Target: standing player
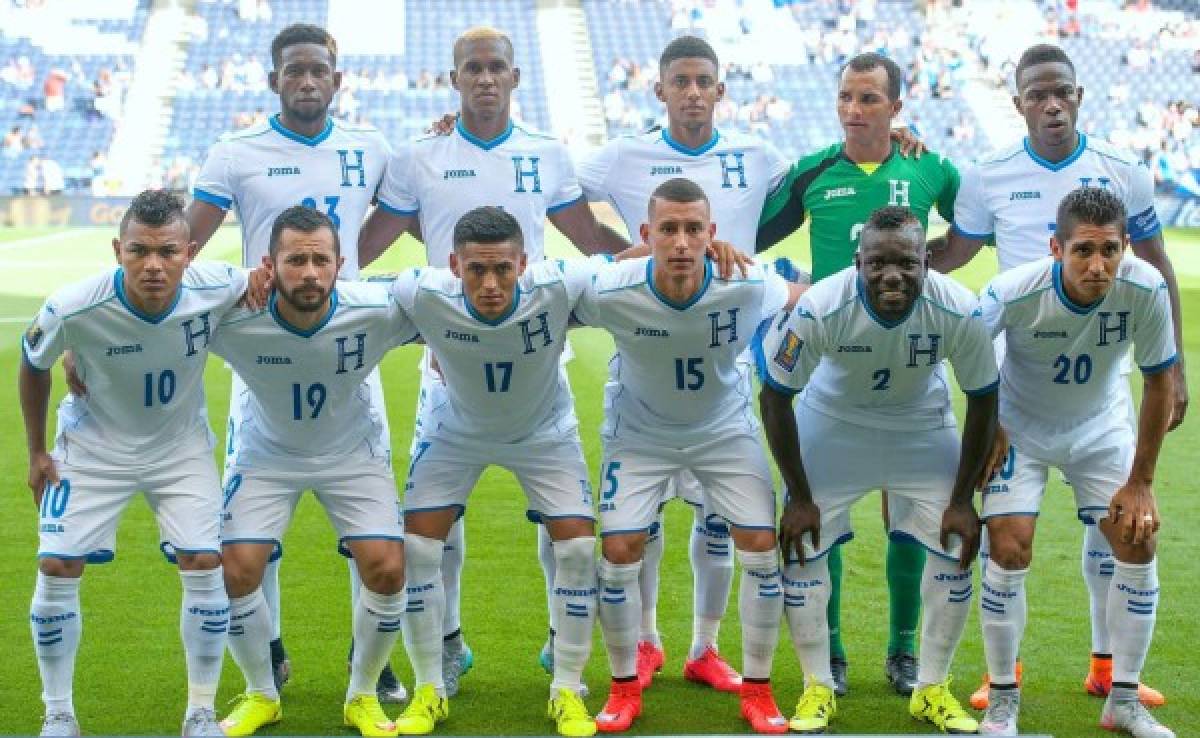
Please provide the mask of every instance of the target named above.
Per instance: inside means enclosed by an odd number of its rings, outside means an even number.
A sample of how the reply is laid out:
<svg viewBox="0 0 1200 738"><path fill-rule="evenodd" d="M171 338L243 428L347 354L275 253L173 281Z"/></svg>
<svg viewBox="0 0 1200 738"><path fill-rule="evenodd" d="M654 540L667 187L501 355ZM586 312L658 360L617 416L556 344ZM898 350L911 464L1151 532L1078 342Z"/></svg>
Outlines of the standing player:
<svg viewBox="0 0 1200 738"><path fill-rule="evenodd" d="M327 214L337 229L341 242L352 245L358 242L359 229L382 178L390 149L382 135L372 127L347 124L329 117L329 107L341 83L342 73L336 69L337 43L327 31L314 25L296 24L283 29L271 42L273 68L268 77L272 91L279 95L280 112L259 125L223 136L210 150L196 182L194 197L186 215L198 244L206 244L232 208L236 209L242 232L242 261L245 266L257 266L265 255L274 219L286 208L300 203ZM263 584L273 621L272 661L278 687L287 681L291 667L281 640L278 561L269 566ZM240 426L245 386L235 372L231 393L227 449L234 441ZM381 699L394 703L406 695L388 666L378 686ZM378 374L369 378L373 406L384 420L380 439L388 445L386 417ZM345 279L356 279L359 271L356 249L351 249L340 275Z"/></svg>
<svg viewBox="0 0 1200 738"><path fill-rule="evenodd" d="M543 260L544 229L547 218L584 253L617 252L629 246L628 242L610 229L598 223L583 197L565 146L556 139L514 122L511 117L511 97L521 80L510 38L494 28L478 27L465 31L454 43L451 82L460 95L460 114L450 135L430 135L401 146L391 161L379 192L379 207L369 216L359 239L359 259L365 266L380 256L404 231L419 228L430 266L447 267L454 247L453 231L461 216L477 206L499 205L515 217L526 237L525 252L531 263ZM460 585L465 552L464 523L456 519L445 539L445 557L441 567L446 595L443 662L443 676L448 696L457 694L459 678L470 667L473 657L463 640L460 617L461 599ZM419 431L430 427L429 410L445 401L445 387L430 351L424 358L416 424ZM550 602L554 602L550 586L554 579L553 554L548 548L550 566L544 566ZM411 451L416 453L420 439L417 433Z"/></svg>
<svg viewBox="0 0 1200 738"><path fill-rule="evenodd" d="M793 165L784 184L768 200L759 226L757 249L767 249L795 232L807 217L810 221L810 239L814 280L821 280L852 265L865 215L885 205L907 207L925 229L929 213L935 206L944 218L951 221L959 182L958 170L946 159L931 153L915 159L900 156L899 146L890 137L891 124L901 109L902 72L895 62L874 52L853 57L840 72L837 111L845 140L804 157ZM890 605L890 629L885 672L898 693L909 696L915 685L917 669L915 636L920 614L921 574L925 558L924 549L914 541L889 539L887 549L886 568ZM842 567L841 546L834 546L827 557L832 587L829 604L831 670L837 696L846 695L848 662L840 630ZM885 492L883 512L886 525L889 503Z"/></svg>
<svg viewBox="0 0 1200 738"><path fill-rule="evenodd" d="M741 712L757 733L785 733L788 727L771 694L770 675L783 603L775 536L775 500L770 469L757 435L758 425L750 404L748 366L739 359L760 324L794 302L801 289L761 266L744 278L714 279L713 267L704 255L715 233L705 192L689 179L671 178L657 187L649 201L648 222L640 227L641 239L650 245L652 256L600 271L574 311L581 323L603 328L614 336L617 352L611 367L616 389L609 395L602 432L604 443L600 505L602 536L600 619L613 675L610 696L596 723L605 732L627 731L642 710L642 685L638 677L640 598L639 576L649 531L658 518L668 481L686 469L700 482L704 510L728 527L744 571L739 595L744 677L740 682Z"/></svg>
<svg viewBox="0 0 1200 738"><path fill-rule="evenodd" d="M1024 52L1015 70L1017 94L1012 101L1027 123L1028 137L981 160L964 171L961 190L956 202L954 225L945 251L932 253L932 267L945 272L967 263L994 233L1001 272L1047 256L1048 235L1054 231L1056 207L1066 194L1084 185L1109 189L1121 199L1129 216L1127 228L1133 252L1162 272L1170 299L1179 360L1172 370L1174 391L1172 429L1182 422L1188 401L1182 351L1182 318L1173 268L1164 248L1161 226L1154 209L1152 176L1135 155L1078 132L1076 125L1084 88L1077 86L1074 66L1061 48L1037 44ZM1113 572L1112 551L1107 539L1095 524L1085 524L1081 566L1090 596L1092 656L1084 687L1091 695L1106 696L1111 682L1112 652L1106 618L1109 586ZM1140 688L1143 701L1151 707L1166 702L1159 692L1144 685ZM972 705L982 710L986 703L987 679L972 698ZM1133 426L1133 400L1127 386L1122 390ZM1011 525L1023 525L1029 522L1013 519Z"/></svg>
<svg viewBox="0 0 1200 738"><path fill-rule="evenodd" d="M413 340L417 333L381 284L334 283L342 263L338 235L330 217L298 204L286 209L274 220L269 239L269 261L276 285L266 310L238 310L226 317L218 329L212 350L230 362L246 384L242 423L231 443L226 475L222 540L227 590L230 598L230 649L248 684L236 708L220 725L228 735L244 736L281 719L279 695L273 680L270 655L271 617L260 586L269 557L278 548L300 494L312 488L337 530L340 545L351 552L363 583L353 609L354 655L342 717L364 735L396 735L396 726L382 711L376 693L377 681L398 636L404 611L404 568L399 507L387 444L379 440L383 419L371 402L366 379L389 349Z"/></svg>
<svg viewBox="0 0 1200 738"><path fill-rule="evenodd" d="M29 484L39 507L39 570L30 616L46 711L41 735L80 735L72 700L74 662L81 638L80 580L85 564L113 560L117 525L122 511L137 491L143 491L158 521L164 551L171 551L179 566L183 589L180 624L187 664L188 704L182 735L220 736L213 708L226 639L229 610L219 550L220 483L211 457L213 440L204 409L203 371L216 324L244 293L247 280L241 271L217 264L189 265L198 247L190 238L181 200L164 191L146 191L135 197L122 219L113 247L118 267L60 290L48 300L23 338L19 390L29 449ZM55 449L47 453L44 440L53 363L67 350L74 351L78 376L91 386L89 394L68 394L60 405ZM138 608L151 606L134 595Z"/></svg>
<svg viewBox="0 0 1200 738"><path fill-rule="evenodd" d="M1001 374L1000 420L1012 445L1003 444L1003 464L984 490L983 515L989 529L989 555L983 576L980 615L991 683L988 710L979 727L983 734L1016 735L1020 698L1016 677L1016 657L1026 618L1024 581L1030 565L1035 524L1050 465L1058 467L1072 486L1080 519L1102 531L1116 559L1108 590L1107 630L1112 649L1112 686L1101 716L1101 726L1142 738L1174 738L1174 733L1158 723L1138 700L1138 679L1151 642L1158 600L1155 548L1159 519L1152 484L1158 455L1172 414L1171 366L1177 361L1166 285L1159 272L1136 256L1126 256L1127 214L1118 196L1103 188L1087 187L1071 192L1058 206L1055 233L1050 239L1051 256L1018 266L995 278L982 293L983 316L994 336L1004 335L1006 349ZM1129 423L1121 365L1131 349L1145 381L1137 433Z"/></svg>
<svg viewBox="0 0 1200 738"><path fill-rule="evenodd" d="M748 254L752 253L758 216L768 195L779 186L787 172L788 162L772 144L745 134L717 130L714 125L715 107L725 93L716 53L704 39L684 35L669 43L660 56L656 95L666 108L667 127L612 140L579 165L580 181L588 200L610 202L624 221L629 235L638 234L651 193L669 178L685 177L700 186L710 202L719 238ZM686 470L670 482L673 490L664 497L664 502L677 495L693 506L695 517L688 546L694 581L693 639L684 669L685 678L736 693L740 687L740 675L717 654L719 624L726 611L733 578L733 560L727 523L702 507L703 494L696 479ZM662 668L665 657L657 627L658 578L663 552L662 514L658 514L650 530L641 567L641 621L638 643L638 674L643 688L650 686L654 673Z"/></svg>
<svg viewBox="0 0 1200 738"><path fill-rule="evenodd" d="M977 724L949 692L949 669L969 613L972 589L970 565L979 544L979 521L971 501L995 433L997 372L985 323L979 318L974 295L947 277L928 271L924 235L918 219L906 207L888 206L873 212L862 230L855 264L809 289L794 311L764 335L758 358L765 384L761 393L762 416L772 451L787 487L788 499L780 523L780 542L785 558L784 591L793 641L806 677L806 687L789 727L800 733L823 733L836 713L826 619L829 577L825 555L831 546L851 539L850 507L869 491L887 485L891 499L890 536L915 540L932 554L925 565L921 588L924 612L917 685L910 698L909 713L949 733L976 733ZM941 360L948 358L968 399L961 448ZM798 415L791 410L792 396L804 388Z"/></svg>
<svg viewBox="0 0 1200 738"><path fill-rule="evenodd" d="M568 325L580 294L592 280L596 266L574 262L538 260L530 265L518 221L508 210L489 205L466 212L454 227L450 269L424 269L407 272L393 283L394 299L413 321L440 363L444 399L428 411L426 426L414 434L414 452L405 489L409 607L404 632L416 679L412 702L398 721L401 734L428 734L448 715L441 631L446 597L442 573L444 539L465 510L469 495L487 466L498 465L514 473L529 500L529 519L541 522L552 537L556 568L551 590L558 628L548 714L563 736L591 736L597 728L581 698L581 676L589 655L596 611L595 537L590 485L579 439L573 401L561 363Z"/></svg>

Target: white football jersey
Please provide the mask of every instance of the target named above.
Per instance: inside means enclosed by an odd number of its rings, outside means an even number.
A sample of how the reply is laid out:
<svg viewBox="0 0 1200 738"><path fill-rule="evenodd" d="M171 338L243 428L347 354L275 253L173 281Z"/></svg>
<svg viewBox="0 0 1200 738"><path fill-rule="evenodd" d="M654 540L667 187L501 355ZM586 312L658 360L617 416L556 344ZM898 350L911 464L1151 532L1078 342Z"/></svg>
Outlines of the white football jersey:
<svg viewBox="0 0 1200 738"><path fill-rule="evenodd" d="M583 192L592 201L607 201L613 205L625 223L632 243L640 243L639 226L647 221L649 198L660 183L676 177L687 178L701 187L710 201L712 220L716 225L716 238L728 242L745 253L754 255L759 219L767 196L781 185L791 164L773 145L747 134L716 131L710 143L696 149L689 149L672 140L666 129L655 129L644 133L614 139L582 161L578 169Z"/></svg>
<svg viewBox="0 0 1200 738"><path fill-rule="evenodd" d="M1054 233L1058 205L1069 192L1084 186L1104 187L1118 196L1127 209L1129 237L1135 242L1149 238L1162 229L1154 207L1152 175L1135 155L1080 133L1078 148L1070 157L1056 164L1045 161L1033 151L1027 138L963 168L961 185L955 202L954 227L971 238L985 238L994 234L1001 271L1049 256L1049 237Z"/></svg>
<svg viewBox="0 0 1200 738"><path fill-rule="evenodd" d="M203 377L208 352L221 318L232 310L246 289L247 273L224 264L201 262L187 267L174 304L163 314L154 317L140 312L126 299L122 269L115 268L63 288L48 299L22 339L24 358L35 370L49 370L66 349L75 352L77 372L89 391L82 397L67 393L58 410L57 449L68 454L75 445L120 466L143 466L179 453L176 443L193 437L199 428L207 432Z"/></svg>
<svg viewBox="0 0 1200 738"><path fill-rule="evenodd" d="M194 187L194 198L226 210L236 208L242 231L242 264L256 268L268 251L273 220L287 207L302 204L327 214L337 228L345 262L340 275L346 279L357 279L358 269L357 238L370 204L377 193L391 150L382 134L371 126L357 126L330 119L321 133L311 139L289 131L273 115L266 123L223 135L209 152Z"/></svg>
<svg viewBox="0 0 1200 738"><path fill-rule="evenodd" d="M643 258L604 267L581 298L575 315L584 324L605 329L614 336L617 351L610 365L609 382L614 384L601 433L612 438L633 434L681 448L712 439L721 433L754 432L758 427L751 399L750 365L738 360L762 322L771 320L788 304L788 283L763 264L751 266L748 276L723 280L714 275L711 262L705 261L705 279L698 293L684 305L672 302L653 287L653 259Z"/></svg>
<svg viewBox="0 0 1200 738"><path fill-rule="evenodd" d="M559 368L572 310L603 258L571 261L547 260L531 263L519 279L514 305L500 317L490 321L474 310L463 293L462 282L447 269L436 268L407 271L396 278L392 288L394 299L410 317L436 357L445 382L445 403L430 409L430 425L422 430L423 438L445 433L486 442L508 443L530 439L543 432L561 436L577 427L569 385Z"/></svg>
<svg viewBox="0 0 1200 738"><path fill-rule="evenodd" d="M331 309L321 322L308 331L297 330L278 315L275 292L265 310L238 309L228 314L219 328L211 350L226 359L251 393L245 404L240 426L233 430L233 463L250 466L285 463L298 464L345 456L364 444L377 442L384 419L370 403L370 390L365 380L389 350L417 339L417 331L391 298L387 285L362 282L338 282L333 292ZM386 451L372 447L371 453L382 456Z"/></svg>
<svg viewBox="0 0 1200 738"><path fill-rule="evenodd" d="M961 388L971 396L996 391L998 375L991 339L972 293L948 277L933 271L927 272L922 292L908 315L892 324L874 314L856 269L852 266L817 283L802 296L795 309L765 332L760 346L756 346L761 376L774 388L790 395L805 389L802 399L810 408L843 421L869 427L894 430L926 430L955 425L949 388L940 362L948 358Z"/></svg>
<svg viewBox="0 0 1200 738"><path fill-rule="evenodd" d="M1134 359L1145 374L1156 373L1169 367L1177 360L1170 305L1164 280L1155 267L1128 253L1118 267L1115 283L1102 300L1086 308L1071 302L1063 288L1060 263L1049 257L1015 268L996 277L982 292L981 303L984 319L993 335L1005 334L1006 350L1001 371L1001 413L1056 426L1073 426L1125 404L1121 365L1132 344Z"/></svg>
<svg viewBox="0 0 1200 738"><path fill-rule="evenodd" d="M544 259L544 229L546 216L577 202L583 197L565 146L553 137L512 122L503 134L487 142L467 132L460 121L452 134L424 136L400 147L392 158L379 193L379 206L398 215L418 215L429 265L447 267L453 246L453 229L461 216L474 208L487 205L500 206L520 222L530 263Z"/></svg>

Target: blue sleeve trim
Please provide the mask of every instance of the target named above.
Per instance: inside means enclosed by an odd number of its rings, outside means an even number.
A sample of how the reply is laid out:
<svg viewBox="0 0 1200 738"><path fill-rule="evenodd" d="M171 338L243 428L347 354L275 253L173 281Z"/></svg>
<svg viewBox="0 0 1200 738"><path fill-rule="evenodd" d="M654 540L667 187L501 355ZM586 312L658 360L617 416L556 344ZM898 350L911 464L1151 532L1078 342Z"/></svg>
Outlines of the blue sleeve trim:
<svg viewBox="0 0 1200 738"><path fill-rule="evenodd" d="M24 338L21 339L21 352L24 363L36 374L43 374L51 370L49 369L44 369L38 366L30 359L28 355Z"/></svg>
<svg viewBox="0 0 1200 738"><path fill-rule="evenodd" d="M986 240L992 237L994 234L990 233L980 234L969 232L963 229L956 223L952 223L951 228L958 233L966 237L979 240Z"/></svg>
<svg viewBox="0 0 1200 738"><path fill-rule="evenodd" d="M999 385L999 378L992 383L984 387L972 390L963 390L966 395L974 397L985 396L997 392Z"/></svg>
<svg viewBox="0 0 1200 738"><path fill-rule="evenodd" d="M416 215L420 210L406 210L394 207L379 199L378 203L378 207L388 213L399 216L404 217Z"/></svg>
<svg viewBox="0 0 1200 738"><path fill-rule="evenodd" d="M580 195L579 197L571 201L566 202L554 205L548 208L546 212L547 215L551 215L576 204L582 202L586 203L586 196Z"/></svg>
<svg viewBox="0 0 1200 738"><path fill-rule="evenodd" d="M233 202L231 198L224 197L204 190L197 187L193 192L194 199L200 200L216 206L224 210L228 210L231 206Z"/></svg>
<svg viewBox="0 0 1200 738"><path fill-rule="evenodd" d="M1175 354L1165 361L1161 363L1148 367L1144 366L1138 366L1144 375L1154 375L1162 372L1176 364L1178 360L1178 354Z"/></svg>
<svg viewBox="0 0 1200 738"><path fill-rule="evenodd" d="M1148 239L1162 231L1162 225L1153 206L1140 213L1127 218L1127 230L1131 241L1136 242Z"/></svg>

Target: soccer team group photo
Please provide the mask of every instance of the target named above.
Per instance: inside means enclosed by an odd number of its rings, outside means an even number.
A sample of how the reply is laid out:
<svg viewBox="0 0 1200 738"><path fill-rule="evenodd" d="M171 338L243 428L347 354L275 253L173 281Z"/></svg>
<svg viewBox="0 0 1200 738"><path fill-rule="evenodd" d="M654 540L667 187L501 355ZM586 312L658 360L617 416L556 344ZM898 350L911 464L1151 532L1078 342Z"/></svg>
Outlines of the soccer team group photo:
<svg viewBox="0 0 1200 738"><path fill-rule="evenodd" d="M21 734L342 735L796 733L1187 736L1200 730L1200 682L1193 675L1197 503L1186 350L1196 343L1188 320L1200 304L1200 217L1200 9L1185 1L620 0L616 1L114 0L111 8L16 0L2 10L0 116L14 115L0 161L0 253L13 285L1 298L11 382L4 611L11 650L0 731Z"/></svg>

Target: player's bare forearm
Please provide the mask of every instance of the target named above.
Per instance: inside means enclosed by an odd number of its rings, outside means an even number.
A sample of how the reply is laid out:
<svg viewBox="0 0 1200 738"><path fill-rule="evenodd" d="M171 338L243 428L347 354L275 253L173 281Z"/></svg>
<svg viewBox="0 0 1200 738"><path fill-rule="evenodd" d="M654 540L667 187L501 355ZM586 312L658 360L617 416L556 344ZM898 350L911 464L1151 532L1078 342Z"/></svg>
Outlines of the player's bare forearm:
<svg viewBox="0 0 1200 738"><path fill-rule="evenodd" d="M984 240L967 237L952 227L944 236L931 240L927 245L931 268L942 273L948 273L965 265L970 262L983 246Z"/></svg>
<svg viewBox="0 0 1200 738"><path fill-rule="evenodd" d="M812 501L811 491L804 471L799 444L798 431L791 398L765 384L760 391L760 407L763 426L770 450L782 477L790 499L808 502Z"/></svg>
<svg viewBox="0 0 1200 738"><path fill-rule="evenodd" d="M631 243L611 227L597 220L592 210L585 200L581 200L550 215L549 219L560 232L569 239L585 255L602 254L617 254L629 248Z"/></svg>
<svg viewBox="0 0 1200 738"><path fill-rule="evenodd" d="M26 430L27 444L30 453L46 451L46 429L48 408L52 385L52 375L50 371L37 371L26 361L22 361L19 369L18 386L22 413Z"/></svg>
<svg viewBox="0 0 1200 738"><path fill-rule="evenodd" d="M364 223L360 231L357 247L360 268L366 267L377 259L405 232L409 230L416 218L411 215L399 215L377 206Z"/></svg>
<svg viewBox="0 0 1200 738"><path fill-rule="evenodd" d="M960 458L951 503L956 504L971 504L976 486L984 471L992 452L997 428L998 393L993 391L982 395L968 395L966 414L960 452Z"/></svg>
<svg viewBox="0 0 1200 738"><path fill-rule="evenodd" d="M1137 442L1134 459L1129 478L1130 482L1136 482L1148 485L1152 484L1163 440L1168 430L1173 410L1173 377L1171 371L1165 370L1160 372L1144 376L1144 388L1139 417Z"/></svg>
<svg viewBox="0 0 1200 738"><path fill-rule="evenodd" d="M185 212L185 217L188 224L191 238L202 249L208 242L223 222L226 214L225 210L205 201L194 199L188 206Z"/></svg>
<svg viewBox="0 0 1200 738"><path fill-rule="evenodd" d="M1177 364L1171 369L1174 376L1172 415L1170 421L1169 430L1175 430L1183 421L1189 401L1185 364L1183 334L1183 316L1176 276L1161 233L1161 231L1152 237L1132 243L1132 249L1136 255L1157 268L1164 278L1172 311L1173 326L1177 355Z"/></svg>

